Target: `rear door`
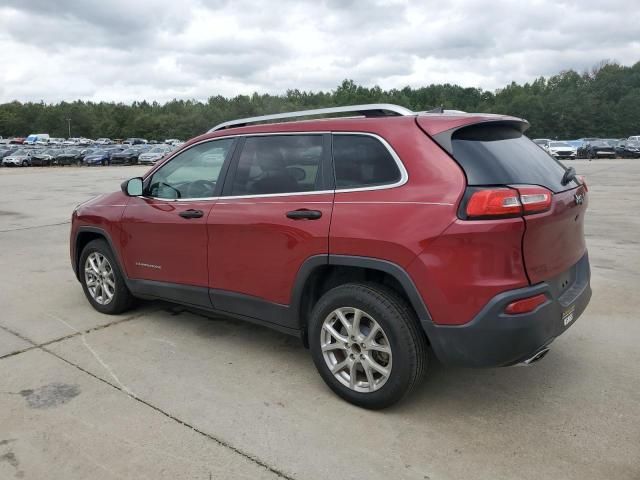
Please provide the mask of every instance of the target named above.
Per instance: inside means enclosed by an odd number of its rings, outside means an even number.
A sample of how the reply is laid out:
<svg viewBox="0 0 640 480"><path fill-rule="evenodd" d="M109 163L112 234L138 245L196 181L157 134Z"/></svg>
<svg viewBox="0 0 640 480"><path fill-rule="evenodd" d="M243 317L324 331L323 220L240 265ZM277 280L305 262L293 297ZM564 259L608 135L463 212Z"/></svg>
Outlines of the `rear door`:
<svg viewBox="0 0 640 480"><path fill-rule="evenodd" d="M524 216L525 228L523 239L523 256L527 274L532 284L553 278L567 271L583 257L586 251L584 235L584 216L587 205L586 188L576 179L563 182L566 169L562 164L527 138L522 132L522 127L508 122L486 122L461 128L448 134L451 154L465 172L469 186L495 186L506 185L519 189L521 196L527 186L539 186L549 190L552 200L548 211ZM442 141L437 134L434 139Z"/></svg>
<svg viewBox="0 0 640 480"><path fill-rule="evenodd" d="M249 135L241 140L224 185L223 196L216 203L208 219L210 285L212 301L216 309L270 321L295 329L297 319L286 315L284 307L290 304L294 282L301 265L311 256L328 254L328 238L334 198L330 165L330 136L326 134Z"/></svg>

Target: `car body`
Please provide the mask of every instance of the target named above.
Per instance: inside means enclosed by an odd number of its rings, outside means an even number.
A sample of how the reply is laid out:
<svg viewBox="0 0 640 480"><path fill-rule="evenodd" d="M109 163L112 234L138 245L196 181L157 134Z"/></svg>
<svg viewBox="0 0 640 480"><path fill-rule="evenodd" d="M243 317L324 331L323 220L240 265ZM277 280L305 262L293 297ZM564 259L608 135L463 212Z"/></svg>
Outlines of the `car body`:
<svg viewBox="0 0 640 480"><path fill-rule="evenodd" d="M630 136L626 139L629 141L633 141L640 142L640 135L636 135L638 136Z"/></svg>
<svg viewBox="0 0 640 480"><path fill-rule="evenodd" d="M616 156L623 158L640 158L640 140L635 140L621 139L618 143L615 148Z"/></svg>
<svg viewBox="0 0 640 480"><path fill-rule="evenodd" d="M567 142L557 141L550 141L547 145L547 150L549 154L556 158L561 159L576 159L576 149Z"/></svg>
<svg viewBox="0 0 640 480"><path fill-rule="evenodd" d="M110 157L111 164L124 164L133 165L138 163L138 157L140 154L140 150L133 148L128 148L123 150L112 153Z"/></svg>
<svg viewBox="0 0 640 480"><path fill-rule="evenodd" d="M533 142L542 148L546 150L548 149L548 147L549 143L553 140L545 138L537 138L532 140L534 141Z"/></svg>
<svg viewBox="0 0 640 480"><path fill-rule="evenodd" d="M149 142L147 140L140 138L129 138L121 142L125 145L141 145L146 144Z"/></svg>
<svg viewBox="0 0 640 480"><path fill-rule="evenodd" d="M178 139L166 139L165 138L164 143L171 146L177 146L184 143L184 142Z"/></svg>
<svg viewBox="0 0 640 480"><path fill-rule="evenodd" d="M84 156L82 160L82 165L93 166L105 166L110 164L111 160L111 151L107 149L98 149Z"/></svg>
<svg viewBox="0 0 640 480"><path fill-rule="evenodd" d="M82 161L82 153L80 149L76 148L66 148L58 151L58 152L55 158L55 163L58 165L80 165Z"/></svg>
<svg viewBox="0 0 640 480"><path fill-rule="evenodd" d="M8 145L0 150L0 160L1 160L6 157L9 156L18 150L18 148L12 145Z"/></svg>
<svg viewBox="0 0 640 480"><path fill-rule="evenodd" d="M167 300L203 311L239 318L297 336L309 347L316 367L328 386L345 400L366 408L385 408L401 399L420 377L432 354L447 366L490 367L532 363L545 356L551 342L573 324L587 306L591 295L589 263L583 229L588 199L586 183L524 136L528 123L516 117L485 114L418 114L394 105L362 105L266 116L227 122L186 143L140 177L123 182L120 190L78 205L71 216L70 262L90 304L101 313L116 314L129 309L133 297ZM336 113L364 116L269 124L274 120Z"/></svg>
<svg viewBox="0 0 640 480"><path fill-rule="evenodd" d="M6 156L2 159L2 165L6 167L13 167L17 166L24 167L31 166L31 152L25 149L17 150L11 154Z"/></svg>
<svg viewBox="0 0 640 480"><path fill-rule="evenodd" d="M577 158L587 158L587 150L590 143L601 140L600 138L590 137L586 138L584 138L577 140L581 142L581 144L577 149Z"/></svg>
<svg viewBox="0 0 640 480"><path fill-rule="evenodd" d="M98 138L94 143L98 145L109 145L113 144L113 141L111 139L107 138Z"/></svg>
<svg viewBox="0 0 640 480"><path fill-rule="evenodd" d="M48 144L49 138L50 138L49 134L30 134L24 139L23 144L29 145L42 144Z"/></svg>
<svg viewBox="0 0 640 480"><path fill-rule="evenodd" d="M54 164L58 151L51 149L47 149L34 152L31 157L31 162L33 166L50 166Z"/></svg>
<svg viewBox="0 0 640 480"><path fill-rule="evenodd" d="M615 148L611 144L609 141L600 139L589 142L584 146L584 154L585 158L591 159L602 158L615 158L616 154Z"/></svg>
<svg viewBox="0 0 640 480"><path fill-rule="evenodd" d="M157 146L139 155L138 160L138 164L152 165L163 158L172 149L160 146Z"/></svg>

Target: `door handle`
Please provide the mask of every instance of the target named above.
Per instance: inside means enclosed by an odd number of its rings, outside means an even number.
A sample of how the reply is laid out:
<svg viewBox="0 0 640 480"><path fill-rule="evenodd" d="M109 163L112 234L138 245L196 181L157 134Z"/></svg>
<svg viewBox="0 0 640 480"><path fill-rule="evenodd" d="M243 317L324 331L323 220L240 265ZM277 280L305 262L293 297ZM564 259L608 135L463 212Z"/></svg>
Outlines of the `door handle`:
<svg viewBox="0 0 640 480"><path fill-rule="evenodd" d="M318 210L299 209L299 210L290 211L286 213L286 216L291 219L298 220L305 219L312 220L316 220L321 218L322 212Z"/></svg>
<svg viewBox="0 0 640 480"><path fill-rule="evenodd" d="M202 210L199 210L189 209L179 213L179 216L186 219L199 218L203 217L204 214Z"/></svg>

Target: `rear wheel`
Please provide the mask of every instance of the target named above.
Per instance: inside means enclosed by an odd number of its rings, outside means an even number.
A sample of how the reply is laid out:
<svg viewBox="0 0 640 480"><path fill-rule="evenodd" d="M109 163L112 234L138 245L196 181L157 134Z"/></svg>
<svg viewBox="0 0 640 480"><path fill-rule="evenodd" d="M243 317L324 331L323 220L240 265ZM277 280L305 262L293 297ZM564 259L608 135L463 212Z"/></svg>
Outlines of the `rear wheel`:
<svg viewBox="0 0 640 480"><path fill-rule="evenodd" d="M83 250L79 262L80 278L85 295L91 304L97 311L107 314L119 314L129 309L133 303L133 298L126 285L122 274L107 243L101 239L90 241Z"/></svg>
<svg viewBox="0 0 640 480"><path fill-rule="evenodd" d="M320 374L329 387L338 395L351 403L365 408L378 409L388 407L403 398L419 381L427 365L427 350L426 337L419 327L415 315L406 302L394 291L378 284L347 284L335 288L323 295L314 308L309 321L309 344L314 362Z"/></svg>
<svg viewBox="0 0 640 480"><path fill-rule="evenodd" d="M22 167L27 167L29 166L29 162L27 160L23 160L25 161L22 161Z"/></svg>

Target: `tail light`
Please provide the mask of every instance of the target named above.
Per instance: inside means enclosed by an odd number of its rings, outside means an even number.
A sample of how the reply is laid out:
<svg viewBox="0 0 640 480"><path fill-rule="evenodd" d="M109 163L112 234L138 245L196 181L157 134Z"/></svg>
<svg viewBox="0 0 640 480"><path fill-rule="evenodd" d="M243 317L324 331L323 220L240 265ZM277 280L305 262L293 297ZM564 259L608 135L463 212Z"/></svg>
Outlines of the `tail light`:
<svg viewBox="0 0 640 480"><path fill-rule="evenodd" d="M549 210L552 202L552 192L541 186L517 186L512 188L504 187L497 187L483 188L470 190L466 200L466 206L464 210L467 219L498 218L505 218L543 212Z"/></svg>
<svg viewBox="0 0 640 480"><path fill-rule="evenodd" d="M512 302L505 307L505 313L512 315L526 313L530 312L534 310L539 306L546 302L547 298L545 294L540 294L535 296L519 300Z"/></svg>

